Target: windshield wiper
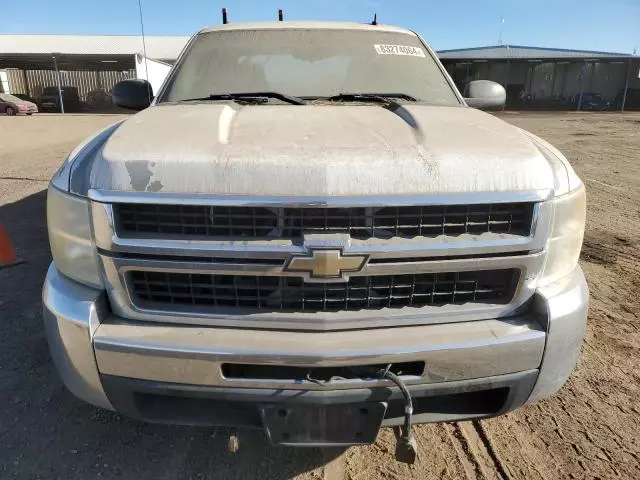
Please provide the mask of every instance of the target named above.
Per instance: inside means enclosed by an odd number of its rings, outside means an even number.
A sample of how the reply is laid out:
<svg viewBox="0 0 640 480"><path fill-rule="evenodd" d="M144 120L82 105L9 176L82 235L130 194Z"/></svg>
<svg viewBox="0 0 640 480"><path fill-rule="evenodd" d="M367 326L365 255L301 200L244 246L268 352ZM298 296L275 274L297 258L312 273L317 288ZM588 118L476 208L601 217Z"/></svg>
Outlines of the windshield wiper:
<svg viewBox="0 0 640 480"><path fill-rule="evenodd" d="M329 97L322 97L317 100L326 101L367 102L379 103L381 107L390 111L399 117L415 130L414 131L421 139L422 135L419 125L413 115L401 104L396 100L402 100L416 102L416 98L410 95L402 93L342 93Z"/></svg>
<svg viewBox="0 0 640 480"><path fill-rule="evenodd" d="M320 98L321 100L334 101L370 101L382 103L387 103L391 100L402 100L415 102L417 99L410 95L402 93L341 93L333 96Z"/></svg>
<svg viewBox="0 0 640 480"><path fill-rule="evenodd" d="M296 105L305 105L306 103L303 99L293 96L277 92L242 92L239 93L212 94L206 97L185 99L181 101L216 100L230 100L235 101L239 100L250 101L254 99L258 100L272 98Z"/></svg>

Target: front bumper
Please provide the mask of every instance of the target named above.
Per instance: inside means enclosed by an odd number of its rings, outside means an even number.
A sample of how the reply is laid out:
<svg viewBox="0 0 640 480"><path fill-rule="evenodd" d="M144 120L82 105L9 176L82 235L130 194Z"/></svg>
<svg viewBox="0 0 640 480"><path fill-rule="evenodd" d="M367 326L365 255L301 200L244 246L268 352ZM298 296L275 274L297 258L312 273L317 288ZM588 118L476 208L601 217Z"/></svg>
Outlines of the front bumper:
<svg viewBox="0 0 640 480"><path fill-rule="evenodd" d="M426 366L424 375L405 378L413 397L416 423L455 420L500 414L533 400L550 395L564 383L575 366L585 327L589 292L580 267L560 281L537 291L527 313L509 318L409 327L329 332L292 332L133 323L111 314L105 293L82 286L60 275L52 263L43 288L44 316L50 349L60 375L71 392L89 403L151 421L190 424L262 426L257 406L276 403L299 404L327 404L380 401L389 403L383 425L400 424L403 415L401 393L385 381L358 379L336 380L325 386L307 381L228 379L222 374L221 365L225 363L319 367L423 361Z"/></svg>

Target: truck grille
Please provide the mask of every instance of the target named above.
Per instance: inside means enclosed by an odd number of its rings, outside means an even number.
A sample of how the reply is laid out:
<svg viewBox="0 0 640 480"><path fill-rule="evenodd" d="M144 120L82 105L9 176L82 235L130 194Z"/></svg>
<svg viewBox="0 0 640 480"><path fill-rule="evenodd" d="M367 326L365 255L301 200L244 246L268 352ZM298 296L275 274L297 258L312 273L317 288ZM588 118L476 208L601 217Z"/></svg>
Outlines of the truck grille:
<svg viewBox="0 0 640 480"><path fill-rule="evenodd" d="M157 306L185 306L212 307L224 310L235 309L246 309L267 312L328 312L391 308L434 306L472 302L502 304L508 303L513 296L519 274L517 269L369 276L356 276L343 283L306 283L299 277L200 274L141 271L130 272L128 278L133 301L140 307L150 304Z"/></svg>
<svg viewBox="0 0 640 480"><path fill-rule="evenodd" d="M358 239L450 235L456 235L465 233L478 234L485 232L529 235L534 203L498 203L494 204L376 207L327 208L321 207L287 208L203 206L199 205L129 204L114 204L117 232L122 236L135 236L139 234L152 234L200 237L265 237L299 239L306 233L347 233Z"/></svg>

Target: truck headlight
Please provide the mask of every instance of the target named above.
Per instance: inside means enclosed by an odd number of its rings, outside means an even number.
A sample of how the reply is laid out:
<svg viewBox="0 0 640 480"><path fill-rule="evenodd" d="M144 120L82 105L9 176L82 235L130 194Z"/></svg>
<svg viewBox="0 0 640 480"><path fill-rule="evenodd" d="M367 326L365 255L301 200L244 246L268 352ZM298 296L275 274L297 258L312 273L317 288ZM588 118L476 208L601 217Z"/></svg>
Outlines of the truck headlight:
<svg viewBox="0 0 640 480"><path fill-rule="evenodd" d="M83 284L96 288L103 288L99 271L96 253L91 234L88 200L83 198L65 193L50 185L48 190L47 203L47 218L49 239L52 255L57 268L61 273Z"/></svg>
<svg viewBox="0 0 640 480"><path fill-rule="evenodd" d="M551 283L572 272L578 262L583 239L586 215L586 198L584 185L580 184L579 188L567 194L559 196L552 200L554 205L553 212L553 221L547 247L547 257L543 271L538 281L538 286L543 286Z"/></svg>

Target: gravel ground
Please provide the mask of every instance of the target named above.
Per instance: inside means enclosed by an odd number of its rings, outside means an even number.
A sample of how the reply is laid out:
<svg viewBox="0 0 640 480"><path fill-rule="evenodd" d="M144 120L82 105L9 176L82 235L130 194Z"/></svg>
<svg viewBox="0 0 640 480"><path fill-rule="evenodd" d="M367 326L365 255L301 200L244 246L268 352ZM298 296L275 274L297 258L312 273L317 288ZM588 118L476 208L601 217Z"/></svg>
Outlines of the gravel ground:
<svg viewBox="0 0 640 480"><path fill-rule="evenodd" d="M581 262L592 290L588 329L579 365L566 386L554 397L498 418L482 421L416 427L420 452L419 461L412 467L397 464L392 460L393 434L385 428L373 446L338 450L271 448L260 433L243 433L241 450L235 455L225 451L229 430L162 426L140 423L81 403L63 388L50 361L42 326L40 290L49 259L44 210L46 183L68 152L89 133L120 118L107 115L0 117L0 223L6 227L24 264L0 270L0 478L126 478L180 479L223 478L305 479L444 478L491 479L640 478L640 339L638 322L640 315L640 161L640 114L508 113L502 117L551 141L567 155L586 184L588 193L588 222Z"/></svg>

